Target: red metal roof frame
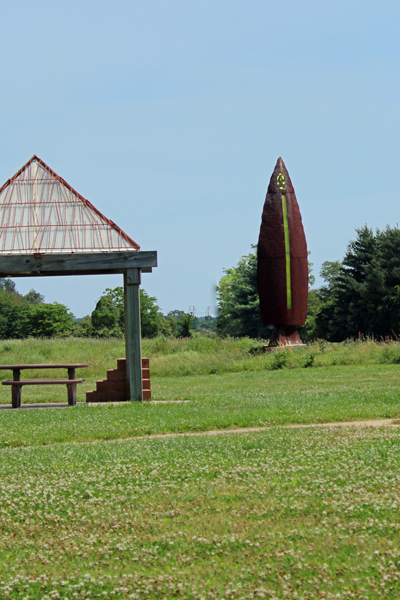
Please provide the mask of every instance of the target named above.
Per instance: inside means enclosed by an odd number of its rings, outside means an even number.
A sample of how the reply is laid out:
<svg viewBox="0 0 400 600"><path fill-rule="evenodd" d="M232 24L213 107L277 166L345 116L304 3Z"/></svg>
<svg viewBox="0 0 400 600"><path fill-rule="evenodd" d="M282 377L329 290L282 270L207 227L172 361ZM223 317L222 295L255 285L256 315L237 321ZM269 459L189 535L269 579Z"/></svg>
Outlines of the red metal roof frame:
<svg viewBox="0 0 400 600"><path fill-rule="evenodd" d="M56 179L64 186L81 200L89 209L93 211L111 227L119 233L126 241L134 246L134 250L139 250L140 246L134 241L119 227L112 221L106 217L94 206L48 166L45 162L35 155L33 155L31 159L11 178L0 188L0 193L18 177L22 174L25 169L29 167L31 163L35 160Z"/></svg>

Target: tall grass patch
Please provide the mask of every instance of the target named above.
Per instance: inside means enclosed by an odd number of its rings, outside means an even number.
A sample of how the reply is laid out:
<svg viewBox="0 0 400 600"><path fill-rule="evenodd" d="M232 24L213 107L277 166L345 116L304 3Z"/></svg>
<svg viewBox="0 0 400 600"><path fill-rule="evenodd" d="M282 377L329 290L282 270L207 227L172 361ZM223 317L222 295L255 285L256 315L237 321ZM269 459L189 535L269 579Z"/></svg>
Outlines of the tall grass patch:
<svg viewBox="0 0 400 600"><path fill-rule="evenodd" d="M282 372L284 385L289 373L294 371L309 370L316 373L310 377L317 382L320 377L317 373L321 369L332 368L332 378L343 367L360 368L380 366L384 370L386 366L396 366L400 359L400 344L396 342L377 343L373 340L351 341L341 344L328 344L323 341L299 348L280 348L263 351L265 342L261 340L222 338L217 335L196 335L189 339L170 339L162 337L143 340L142 349L143 355L150 357L151 382L154 400L184 400L208 397L232 397L232 385L235 380L239 396L243 391L243 385L247 386L246 393L257 393L263 383L270 386L269 373ZM106 378L107 369L116 368L116 361L125 354L124 342L120 339L89 339L67 338L63 339L36 339L0 341L0 360L1 364L86 362L90 366L77 372L78 376L86 378L85 383L78 386L78 400L83 401L87 390L95 389L97 380ZM23 402L66 402L66 391L60 386L32 386L23 389ZM0 403L10 403L10 388L0 387ZM221 390L219 377L244 374L244 379L226 379L225 390ZM24 376L32 378L43 378L43 371L24 371ZM66 376L63 370L46 371L46 376L55 377ZM0 382L11 377L11 371L0 371ZM347 381L346 370L343 377Z"/></svg>
<svg viewBox="0 0 400 600"><path fill-rule="evenodd" d="M227 372L254 371L266 369L272 370L276 369L278 361L284 369L303 368L309 360L310 354L314 357L311 365L315 367L327 366L381 364L398 364L400 360L400 346L399 342L351 341L340 344L329 344L323 341L314 343L305 347L269 349L263 352L266 341L246 338L222 338L217 335L197 335L187 339L171 339L163 337L142 340L142 354L151 358L151 374L160 377L195 375L203 375ZM2 364L33 363L45 363L86 362L90 365L85 372L88 377L104 377L107 369L115 368L117 359L125 355L124 341L119 338L100 339L87 338L0 340L0 360ZM9 373L0 371L0 380L9 377ZM41 377L40 373L32 373L32 377Z"/></svg>

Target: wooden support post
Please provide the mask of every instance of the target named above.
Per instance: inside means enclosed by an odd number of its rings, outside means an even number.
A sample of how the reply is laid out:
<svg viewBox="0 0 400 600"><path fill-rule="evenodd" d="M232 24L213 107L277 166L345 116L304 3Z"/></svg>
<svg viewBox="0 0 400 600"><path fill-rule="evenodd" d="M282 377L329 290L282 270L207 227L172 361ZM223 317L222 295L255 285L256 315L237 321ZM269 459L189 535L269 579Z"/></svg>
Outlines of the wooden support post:
<svg viewBox="0 0 400 600"><path fill-rule="evenodd" d="M11 392L12 398L12 407L15 408L19 408L21 405L21 395L22 387L20 386L11 386L12 388ZM20 369L16 368L17 369L13 369L13 380L16 381L20 381Z"/></svg>
<svg viewBox="0 0 400 600"><path fill-rule="evenodd" d="M126 356L127 388L127 399L131 401L142 401L142 377L141 354L141 337L140 308L139 289L141 274L139 268L128 268L124 273L125 330Z"/></svg>
<svg viewBox="0 0 400 600"><path fill-rule="evenodd" d="M67 384L67 388L68 404L70 406L75 406L76 404L77 390L77 384L75 383L73 384ZM75 378L75 368L68 368L68 379L74 380Z"/></svg>

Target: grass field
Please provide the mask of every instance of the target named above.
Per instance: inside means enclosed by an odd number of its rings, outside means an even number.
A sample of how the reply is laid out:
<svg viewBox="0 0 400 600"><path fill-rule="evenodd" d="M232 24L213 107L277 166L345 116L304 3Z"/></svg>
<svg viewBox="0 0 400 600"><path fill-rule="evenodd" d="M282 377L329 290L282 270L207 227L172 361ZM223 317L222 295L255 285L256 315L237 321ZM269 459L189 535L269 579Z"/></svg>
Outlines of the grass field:
<svg viewBox="0 0 400 600"><path fill-rule="evenodd" d="M399 573L400 487L400 440L398 428L372 429L344 428L340 430L270 430L266 432L231 436L159 439L1 450L0 597L13 599L90 598L137 599L141 598L234 599L263 598L398 598L400 594Z"/></svg>
<svg viewBox="0 0 400 600"><path fill-rule="evenodd" d="M179 403L80 407L72 410L18 411L0 410L0 447L47 444L74 441L88 441L126 438L154 433L198 431L244 427L354 420L400 416L400 366L396 364L400 344L376 344L371 342L343 345L333 345L259 354L257 343L251 340L222 340L215 336L199 337L192 340L144 340L144 351L150 358L152 394L156 401L183 401ZM105 376L107 368L115 366L117 358L124 353L123 343L119 340L34 340L2 342L0 356L3 364L38 362L88 361L90 367L81 371L87 380L80 388L78 399L84 401L84 389L94 389L96 380ZM60 386L33 386L23 388L23 402L66 401L66 390ZM0 386L1 403L10 403L10 388ZM10 378L10 372L0 370L0 378ZM311 356L315 357L310 367L305 367ZM192 373L197 365L200 374ZM43 376L40 370L31 375Z"/></svg>
<svg viewBox="0 0 400 600"><path fill-rule="evenodd" d="M345 421L378 418L395 418L400 416L400 378L399 367L390 365L383 366L373 365L369 367L348 367L259 372L229 373L219 376L210 376L171 378L154 378L152 385L155 398L189 400L188 402L165 404L133 404L81 406L71 409L24 410L20 411L0 410L0 447L14 447L28 445L45 445L70 441L81 442L86 441L119 439L158 433L202 431L218 429L320 422ZM37 387L23 390L26 395Z"/></svg>
<svg viewBox="0 0 400 600"><path fill-rule="evenodd" d="M0 410L0 598L37 600L98 598L123 599L202 599L293 598L297 599L400 598L400 552L400 427L283 430L279 425L400 416L398 343L317 344L305 349L259 353L261 342L198 337L192 340L145 340L144 353L150 357L153 397L158 400L183 400L179 403L131 404L21 411ZM24 362L89 362L87 390L124 354L120 340L35 340L0 342L1 364ZM258 426L271 426L260 433L196 437L133 439L138 435ZM59 386L53 389L35 387L23 389L24 402L66 401ZM9 389L1 388L2 402L8 402ZM11 376L1 370L1 379Z"/></svg>

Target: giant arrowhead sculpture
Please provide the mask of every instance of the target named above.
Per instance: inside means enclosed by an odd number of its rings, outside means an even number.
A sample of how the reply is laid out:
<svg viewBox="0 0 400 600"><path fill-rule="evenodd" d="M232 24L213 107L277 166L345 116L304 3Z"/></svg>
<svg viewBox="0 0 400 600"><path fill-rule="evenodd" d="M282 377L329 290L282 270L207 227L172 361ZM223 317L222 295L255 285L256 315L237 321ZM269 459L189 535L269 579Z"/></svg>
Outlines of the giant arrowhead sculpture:
<svg viewBox="0 0 400 600"><path fill-rule="evenodd" d="M279 157L270 181L264 205L258 245L258 283L261 314L264 326L274 326L269 346L302 344L296 328L305 324L307 312L308 290L308 266L306 241L299 208L291 180L283 160Z"/></svg>

